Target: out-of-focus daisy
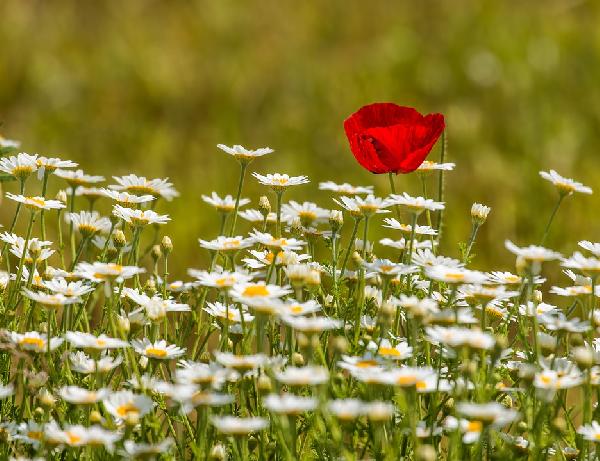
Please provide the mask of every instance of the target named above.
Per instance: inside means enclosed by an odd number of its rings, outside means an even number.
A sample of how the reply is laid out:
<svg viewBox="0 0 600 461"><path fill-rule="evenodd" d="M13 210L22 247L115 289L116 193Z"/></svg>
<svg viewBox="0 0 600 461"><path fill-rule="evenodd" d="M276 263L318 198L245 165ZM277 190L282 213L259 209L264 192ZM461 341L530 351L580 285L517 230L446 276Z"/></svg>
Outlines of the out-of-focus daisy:
<svg viewBox="0 0 600 461"><path fill-rule="evenodd" d="M310 182L307 176L302 176L290 176L286 174L281 174L277 173L273 174L262 175L255 172L251 174L258 180L260 184L271 187L275 191L282 191L291 186L295 186L305 184Z"/></svg>
<svg viewBox="0 0 600 461"><path fill-rule="evenodd" d="M86 211L81 211L77 213L69 213L65 215L66 221L73 224L74 229L81 233L85 237L91 237L98 233L109 233L111 228L111 223L109 219L100 215L97 211L88 212Z"/></svg>
<svg viewBox="0 0 600 461"><path fill-rule="evenodd" d="M426 210L433 211L443 210L446 205L442 202L437 202L431 199L427 199L422 197L412 197L405 192L401 195L396 194L392 194L389 198L392 204L401 206L405 208L410 212L415 214L419 214Z"/></svg>
<svg viewBox="0 0 600 461"><path fill-rule="evenodd" d="M399 275L403 275L416 272L420 270L414 266L409 265L400 263L394 263L388 259L377 259L372 262L364 263L364 267L365 267L367 271L374 272L384 277L391 277Z"/></svg>
<svg viewBox="0 0 600 461"><path fill-rule="evenodd" d="M369 343L368 348L378 355L385 358L393 360L404 360L411 357L412 355L413 348L409 346L406 341L401 341L394 345L387 339L384 339L378 344L372 341Z"/></svg>
<svg viewBox="0 0 600 461"><path fill-rule="evenodd" d="M577 433L583 436L584 440L591 441L595 443L600 443L600 425L597 421L593 421L588 425L584 425L578 428Z"/></svg>
<svg viewBox="0 0 600 461"><path fill-rule="evenodd" d="M554 315L549 315L549 314L540 316L539 320L541 324L551 331L558 331L568 333L582 333L587 331L591 328L588 321L582 321L577 318L567 319L565 315L559 312Z"/></svg>
<svg viewBox="0 0 600 461"><path fill-rule="evenodd" d="M245 283L249 282L253 278L251 275L241 272L221 271L223 272L215 271L213 272L201 271L193 269L189 269L188 274L196 279L200 285L221 289L227 289L236 284Z"/></svg>
<svg viewBox="0 0 600 461"><path fill-rule="evenodd" d="M541 171L540 176L544 179L550 182L558 189L561 194L568 195L572 194L573 192L577 192L587 194L592 194L592 189L572 179L566 178L557 173L555 170L550 170L549 172Z"/></svg>
<svg viewBox="0 0 600 461"><path fill-rule="evenodd" d="M474 271L456 267L450 267L442 265L436 265L434 266L425 267L425 273L427 277L436 281L447 283L470 284L482 284L487 282L487 274L478 271Z"/></svg>
<svg viewBox="0 0 600 461"><path fill-rule="evenodd" d="M120 205L114 205L113 211L113 215L123 220L134 227L142 227L151 224L166 224L171 218L167 215L160 215L152 210L142 210L123 207Z"/></svg>
<svg viewBox="0 0 600 461"><path fill-rule="evenodd" d="M566 389L578 386L583 382L583 374L576 368L575 367L566 373L560 373L554 370L545 369L535 374L533 385L537 388L541 389L550 390Z"/></svg>
<svg viewBox="0 0 600 461"><path fill-rule="evenodd" d="M222 198L218 196L216 192L212 192L211 196L202 195L203 201L211 205L219 212L224 213L228 213L234 211L236 202L235 198L231 195L227 195ZM239 203L239 207L245 206L250 203L250 199L240 198Z"/></svg>
<svg viewBox="0 0 600 461"><path fill-rule="evenodd" d="M189 312L191 309L189 304L179 303L171 299L163 299L160 295L149 296L136 290L128 288L124 288L122 291L122 296L126 296L137 304L142 308L145 315L148 319L155 322L163 320L168 312Z"/></svg>
<svg viewBox="0 0 600 461"><path fill-rule="evenodd" d="M599 258L600 258L600 243L598 243L587 241L581 241L577 243L580 247L590 252L595 256Z"/></svg>
<svg viewBox="0 0 600 461"><path fill-rule="evenodd" d="M76 304L82 302L81 298L77 297L69 297L62 294L61 293L49 294L41 292L36 292L25 288L21 291L25 296L33 301L38 303L47 308L58 308L58 307L72 304Z"/></svg>
<svg viewBox="0 0 600 461"><path fill-rule="evenodd" d="M337 184L331 181L327 181L319 183L319 189L322 190L332 191L333 192L342 195L353 196L351 195L369 194L373 194L373 186L353 186L347 183Z"/></svg>
<svg viewBox="0 0 600 461"><path fill-rule="evenodd" d="M69 359L71 363L71 370L82 374L105 373L110 372L122 363L122 357L118 356L114 358L110 356L106 355L101 356L98 360L94 360L81 351L77 351L69 355Z"/></svg>
<svg viewBox="0 0 600 461"><path fill-rule="evenodd" d="M304 261L311 259L310 255L306 254L299 254L289 250L277 251L277 248L272 251L267 250L263 251L249 250L249 252L254 258L245 258L242 260L250 269L260 269L275 264L275 266L285 266L296 265Z"/></svg>
<svg viewBox="0 0 600 461"><path fill-rule="evenodd" d="M141 418L150 412L154 405L152 401L148 396L141 394L136 394L127 390L120 391L111 393L103 400L103 404L108 413L119 420L127 420L132 417L136 420Z"/></svg>
<svg viewBox="0 0 600 461"><path fill-rule="evenodd" d="M561 266L564 267L580 271L586 275L592 277L597 277L600 273L600 259L593 257L586 257L579 252L575 252L571 257L562 259Z"/></svg>
<svg viewBox="0 0 600 461"><path fill-rule="evenodd" d="M65 332L65 338L74 348L105 350L123 348L129 347L129 343L120 339L108 337L104 334L97 336L89 333L72 331Z"/></svg>
<svg viewBox="0 0 600 461"><path fill-rule="evenodd" d="M275 373L275 378L283 384L290 386L303 386L308 385L313 386L322 384L328 381L329 377L329 373L326 368L318 366L307 366L305 367L288 367L283 371L279 371Z"/></svg>
<svg viewBox="0 0 600 461"><path fill-rule="evenodd" d="M249 282L245 283L235 284L230 291L230 296L236 301L245 304L251 304L252 301L258 298L278 298L290 293L292 291L286 287L281 287L277 285L271 285L261 281L254 283Z"/></svg>
<svg viewBox="0 0 600 461"><path fill-rule="evenodd" d="M63 431L56 422L52 421L44 426L44 437L47 442L58 445L66 445L72 447L95 446L103 446L110 454L114 449L114 444L121 439L122 435L118 433L112 432L104 429L100 426L94 426L86 427L79 425L67 425Z"/></svg>
<svg viewBox="0 0 600 461"><path fill-rule="evenodd" d="M11 384L6 385L0 384L0 400L4 399L14 394L14 386Z"/></svg>
<svg viewBox="0 0 600 461"><path fill-rule="evenodd" d="M243 418L231 416L214 416L211 420L212 424L214 425L218 432L228 435L243 436L260 431L268 427L269 423L267 419L260 417L251 417Z"/></svg>
<svg viewBox="0 0 600 461"><path fill-rule="evenodd" d="M546 315L556 313L558 308L556 306L541 302L537 303L530 301L525 305L519 305L519 314L524 316L531 317Z"/></svg>
<svg viewBox="0 0 600 461"><path fill-rule="evenodd" d="M173 440L171 438L167 438L158 443L139 443L129 440L124 441L123 445L124 449L121 453L125 458L139 459L137 458L146 459L152 459L168 452L174 444Z"/></svg>
<svg viewBox="0 0 600 461"><path fill-rule="evenodd" d="M309 300L305 302L299 302L293 299L289 299L284 302L279 306L280 310L280 315L287 315L291 316L306 315L321 311L321 305L314 300Z"/></svg>
<svg viewBox="0 0 600 461"><path fill-rule="evenodd" d="M540 246L532 245L525 247L518 247L509 240L505 240L505 247L511 252L529 262L539 262L555 260L561 258L561 254L557 252L550 250Z"/></svg>
<svg viewBox="0 0 600 461"><path fill-rule="evenodd" d="M313 411L317 406L318 402L316 398L310 397L305 397L288 394L281 395L275 394L269 394L263 401L264 406L271 412L276 414L293 415L298 415L308 411Z"/></svg>
<svg viewBox="0 0 600 461"><path fill-rule="evenodd" d="M132 340L131 344L135 351L141 355L149 358L160 359L172 359L180 357L185 353L185 349L172 344L170 345L164 340L160 340L153 342L146 338L142 340Z"/></svg>
<svg viewBox="0 0 600 461"><path fill-rule="evenodd" d="M225 352L215 351L215 357L216 361L225 367L235 369L239 371L247 371L256 369L265 365L267 361L267 356L263 354L243 355L237 355Z"/></svg>
<svg viewBox="0 0 600 461"><path fill-rule="evenodd" d="M383 238L378 242L382 245L386 246L400 250L407 250L410 246L410 242L403 238L399 240L393 240L389 238ZM424 249L432 249L432 244L430 240L425 240L423 241L414 241L412 245L413 245L413 250Z"/></svg>
<svg viewBox="0 0 600 461"><path fill-rule="evenodd" d="M52 158L41 156L37 158L36 162L39 169L38 174L39 179L41 179L45 172L52 173L59 169L75 168L79 165L71 160L63 160L59 158Z"/></svg>
<svg viewBox="0 0 600 461"><path fill-rule="evenodd" d="M493 336L485 332L461 327L450 327L432 326L426 328L426 339L435 344L442 344L453 347L457 347L468 346L475 349L484 350L488 350L493 348L495 344L495 340Z"/></svg>
<svg viewBox="0 0 600 461"><path fill-rule="evenodd" d="M180 195L174 188L172 183L169 182L168 178L164 179L149 179L132 174L124 176L118 177L113 176L113 178L118 184L109 186L110 189L118 191L124 191L138 195L151 195L155 197L161 197L169 201Z"/></svg>
<svg viewBox="0 0 600 461"><path fill-rule="evenodd" d="M208 241L200 239L198 240L201 247L208 249L208 250L225 252L232 251L238 251L241 249L247 248L253 245L253 241L250 239L245 239L241 236L229 237L224 236L220 236L215 239L211 241Z"/></svg>
<svg viewBox="0 0 600 461"><path fill-rule="evenodd" d="M15 149L20 147L21 143L21 141L8 139L0 135L0 147L3 148L11 148Z"/></svg>
<svg viewBox="0 0 600 461"><path fill-rule="evenodd" d="M90 186L96 183L102 182L106 179L102 176L87 175L81 169L73 170L58 169L53 173L57 176L67 181L67 182L71 187L84 186Z"/></svg>
<svg viewBox="0 0 600 461"><path fill-rule="evenodd" d="M412 257L412 263L416 265L424 267L431 266L441 266L459 268L465 265L458 260L453 258L446 257L441 255L435 255L430 249L426 248L427 249L416 249Z"/></svg>
<svg viewBox="0 0 600 461"><path fill-rule="evenodd" d="M65 208L65 204L57 200L48 200L43 197L35 196L30 197L21 195L16 195L6 191L6 197L12 200L22 204L32 211L59 209Z"/></svg>
<svg viewBox="0 0 600 461"><path fill-rule="evenodd" d="M46 352L48 348L47 343L47 334L34 331L24 333L10 332L9 337L11 342L23 350L41 353L42 352ZM52 351L59 347L65 339L57 337L50 338L50 350Z"/></svg>
<svg viewBox="0 0 600 461"><path fill-rule="evenodd" d="M99 389L90 391L90 390L76 386L64 386L58 390L58 395L64 400L73 404L93 404L107 397L111 391L108 389Z"/></svg>
<svg viewBox="0 0 600 461"><path fill-rule="evenodd" d="M80 297L93 291L93 288L81 281L67 282L63 277L59 277L48 280L44 280L42 283L45 288L55 293L58 293L70 297Z"/></svg>
<svg viewBox="0 0 600 461"><path fill-rule="evenodd" d="M281 318L284 323L297 331L314 334L329 330L338 329L342 327L343 322L339 320L326 317L306 317L283 315Z"/></svg>
<svg viewBox="0 0 600 461"><path fill-rule="evenodd" d="M218 302L211 303L209 302L203 310L211 315L211 316L220 318L235 322L242 322L242 318L244 322L250 322L254 320L254 316L253 316L244 310L240 311L235 305L228 305Z"/></svg>
<svg viewBox="0 0 600 461"><path fill-rule="evenodd" d="M458 413L463 415L470 419L480 421L485 425L490 425L496 428L502 427L515 421L519 418L519 414L516 410L507 408L499 403L497 402L481 403L459 402L456 408Z"/></svg>
<svg viewBox="0 0 600 461"><path fill-rule="evenodd" d="M19 153L18 155L14 156L0 158L0 171L15 177L16 178L23 180L38 169L37 160L38 156L25 153Z"/></svg>

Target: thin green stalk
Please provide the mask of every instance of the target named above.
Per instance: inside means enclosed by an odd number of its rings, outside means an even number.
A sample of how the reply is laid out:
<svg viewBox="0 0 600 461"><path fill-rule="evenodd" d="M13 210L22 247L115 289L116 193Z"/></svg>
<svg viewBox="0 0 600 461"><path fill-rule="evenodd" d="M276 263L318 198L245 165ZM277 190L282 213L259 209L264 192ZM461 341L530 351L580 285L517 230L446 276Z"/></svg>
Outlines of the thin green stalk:
<svg viewBox="0 0 600 461"><path fill-rule="evenodd" d="M540 243L543 246L548 236L551 225L560 206L566 194L562 193L559 193L559 198L555 205L555 206L551 214Z"/></svg>
<svg viewBox="0 0 600 461"><path fill-rule="evenodd" d="M246 172L248 164L244 162L240 162L240 176L236 198L231 229L229 235L229 236L233 236L234 234L237 221L238 212L240 199L243 187Z"/></svg>

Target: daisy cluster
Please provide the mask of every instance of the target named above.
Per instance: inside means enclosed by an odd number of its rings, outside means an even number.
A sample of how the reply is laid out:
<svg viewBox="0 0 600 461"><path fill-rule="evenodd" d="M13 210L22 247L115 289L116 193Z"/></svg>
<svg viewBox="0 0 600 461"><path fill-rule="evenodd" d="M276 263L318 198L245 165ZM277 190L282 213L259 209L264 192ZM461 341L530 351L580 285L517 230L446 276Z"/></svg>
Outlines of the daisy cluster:
<svg viewBox="0 0 600 461"><path fill-rule="evenodd" d="M150 179L133 174L107 179L82 172L74 162L18 152L19 143L3 140L0 170L12 191L5 194L16 210L0 235L2 250L0 337L0 453L3 459L332 459L424 460L447 459L598 459L600 371L599 309L600 243L581 241L570 257L543 246L561 201L575 193L592 194L592 189L553 171L540 173L557 188L557 205L539 242L520 246L507 240L504 247L515 256L515 267L482 271L469 268L479 228L487 222L491 209L474 203L469 218L473 229L456 259L438 252L444 203L442 191L435 197L413 196L405 192L378 196L373 187L327 182L319 183L327 205L285 200L289 188L310 187L308 177L249 172L251 163L274 150L218 145L241 166L235 195L201 195L220 224L219 234L198 239L198 253L206 252L208 266L184 270L168 266L175 245L163 231L171 219L163 210L179 194L168 179ZM456 165L427 161L415 172L425 182L439 182ZM248 175L265 187L265 195L254 202L242 196ZM369 241L369 229L382 226L389 235L377 242ZM554 271L553 280L564 279L563 285L547 287L547 271ZM171 272L188 275L184 281L172 278ZM64 187L51 198L49 188Z"/></svg>

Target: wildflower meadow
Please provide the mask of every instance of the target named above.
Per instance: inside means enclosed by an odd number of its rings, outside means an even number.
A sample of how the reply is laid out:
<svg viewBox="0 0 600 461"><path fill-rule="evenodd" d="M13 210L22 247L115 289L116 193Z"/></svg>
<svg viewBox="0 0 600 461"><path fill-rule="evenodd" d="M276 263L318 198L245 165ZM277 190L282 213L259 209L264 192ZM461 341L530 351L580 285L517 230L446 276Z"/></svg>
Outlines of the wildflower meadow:
<svg viewBox="0 0 600 461"><path fill-rule="evenodd" d="M196 198L181 196L168 178L149 179L136 173L110 178L89 174L73 161L24 151L27 143L0 138L0 166L4 205L14 202L16 212L1 228L0 317L0 459L95 460L123 459L200 460L536 460L599 459L600 323L599 296L600 242L570 242L570 255L545 247L549 235L567 217L560 206L593 189L557 173L551 165L530 181L545 181L547 194L555 198L555 208L536 211L548 223L536 242L504 241L505 251L514 255L514 266L471 270L479 228L493 224L494 209L475 202L467 219L472 229L462 242L444 242L454 253L445 256L438 251L445 230L446 186L456 166L445 149L450 132L443 114L422 115L415 109L385 102L364 106L338 125L348 139L348 155L341 160L389 177L389 188L347 184L341 176L315 185L308 177L269 171L269 157L289 155L267 147L255 149L219 144L211 155L222 156L222 169L210 173L230 176L238 185L232 190L206 191L199 180ZM170 233L169 209L173 200L188 202L189 213L207 213L220 224L218 235L198 235L197 254L208 254L206 267L173 268L169 260L178 247L178 235ZM319 189L321 204L287 199L288 190ZM398 178L408 174L419 177L420 190L404 190ZM262 197L246 197L245 185L252 181L264 187ZM383 228L387 236L375 242L371 236L374 228ZM170 274L188 274L182 281Z"/></svg>

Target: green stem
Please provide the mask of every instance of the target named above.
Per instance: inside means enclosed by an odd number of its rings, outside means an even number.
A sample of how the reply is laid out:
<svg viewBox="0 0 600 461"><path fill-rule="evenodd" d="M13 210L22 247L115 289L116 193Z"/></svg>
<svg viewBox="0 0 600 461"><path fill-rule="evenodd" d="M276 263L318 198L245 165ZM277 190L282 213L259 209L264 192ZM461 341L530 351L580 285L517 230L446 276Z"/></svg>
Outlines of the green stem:
<svg viewBox="0 0 600 461"><path fill-rule="evenodd" d="M234 235L238 214L239 204L244 182L246 172L247 168L247 163L242 162L240 165L241 167L240 172L240 176L236 198L233 216L232 226L229 235L232 236Z"/></svg>
<svg viewBox="0 0 600 461"><path fill-rule="evenodd" d="M566 194L560 193L559 198L551 214L540 243L543 246L548 236L551 225L560 206Z"/></svg>

